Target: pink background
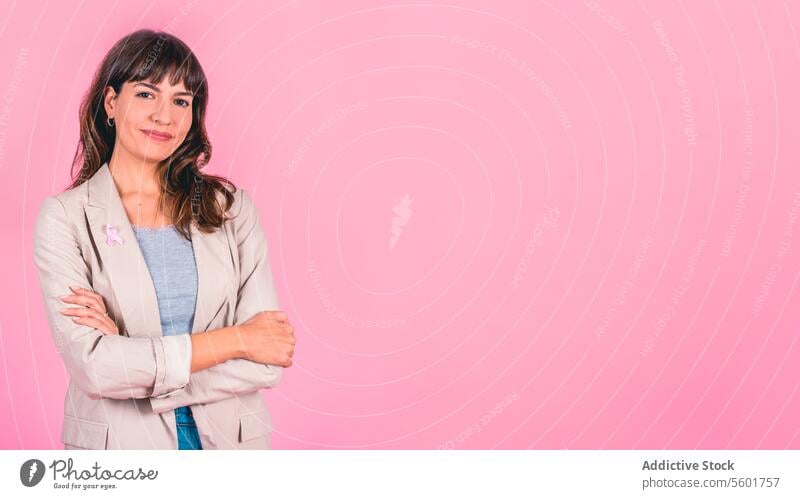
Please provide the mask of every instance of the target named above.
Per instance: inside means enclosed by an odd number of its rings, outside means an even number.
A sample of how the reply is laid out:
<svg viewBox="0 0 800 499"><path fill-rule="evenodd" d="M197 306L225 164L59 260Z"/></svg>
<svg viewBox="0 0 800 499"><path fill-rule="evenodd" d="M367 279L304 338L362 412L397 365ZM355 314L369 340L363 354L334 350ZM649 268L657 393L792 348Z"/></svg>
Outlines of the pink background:
<svg viewBox="0 0 800 499"><path fill-rule="evenodd" d="M274 418L274 448L638 449L653 448L800 449L799 333L800 325L800 143L797 130L800 81L800 6L785 2L489 1L316 1L254 2L6 2L0 15L0 145L3 299L0 308L0 448L58 448L67 376L49 333L32 258L32 227L41 200L65 187L78 133L77 106L102 56L120 36L141 27L164 29L181 37L196 52L210 79L209 131L215 150L209 170L227 176L254 195L261 212L281 302L297 331L296 359L279 388L262 392Z"/></svg>

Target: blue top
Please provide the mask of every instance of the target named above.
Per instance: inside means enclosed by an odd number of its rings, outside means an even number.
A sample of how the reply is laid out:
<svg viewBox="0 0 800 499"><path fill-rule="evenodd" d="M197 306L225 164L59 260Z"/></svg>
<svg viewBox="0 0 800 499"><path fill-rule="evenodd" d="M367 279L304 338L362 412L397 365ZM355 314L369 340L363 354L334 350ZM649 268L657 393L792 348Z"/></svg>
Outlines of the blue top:
<svg viewBox="0 0 800 499"><path fill-rule="evenodd" d="M131 225L149 270L155 288L163 335L191 334L197 298L198 282L196 265L192 243L181 237L173 225L151 228ZM189 406L175 409L177 422L193 422Z"/></svg>
<svg viewBox="0 0 800 499"><path fill-rule="evenodd" d="M156 292L163 335L188 334L192 329L197 297L198 277L192 243L182 238L173 225L151 228L131 225L149 270Z"/></svg>

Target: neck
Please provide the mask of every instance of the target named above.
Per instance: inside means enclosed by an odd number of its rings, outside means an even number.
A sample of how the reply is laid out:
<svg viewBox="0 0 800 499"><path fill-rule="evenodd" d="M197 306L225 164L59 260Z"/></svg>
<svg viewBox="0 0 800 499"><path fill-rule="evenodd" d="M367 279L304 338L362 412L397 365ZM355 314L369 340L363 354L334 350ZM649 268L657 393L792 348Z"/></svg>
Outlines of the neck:
<svg viewBox="0 0 800 499"><path fill-rule="evenodd" d="M115 147L108 166L121 197L133 193L144 195L158 195L161 189L157 174L158 168L158 163L149 162L141 159L132 157L124 152L121 147Z"/></svg>

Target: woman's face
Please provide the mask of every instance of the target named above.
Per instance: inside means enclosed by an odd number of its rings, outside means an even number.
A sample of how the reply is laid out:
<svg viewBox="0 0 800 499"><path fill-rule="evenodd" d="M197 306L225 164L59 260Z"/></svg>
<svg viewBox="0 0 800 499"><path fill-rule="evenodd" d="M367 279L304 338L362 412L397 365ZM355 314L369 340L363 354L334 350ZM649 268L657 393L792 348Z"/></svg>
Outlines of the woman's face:
<svg viewBox="0 0 800 499"><path fill-rule="evenodd" d="M167 74L159 85L147 80L139 82L126 82L118 95L111 86L106 88L104 104L108 116L113 119L116 136L115 148L121 147L130 155L149 163L157 163L169 157L183 142L192 124L192 94L186 90L182 82L172 87Z"/></svg>

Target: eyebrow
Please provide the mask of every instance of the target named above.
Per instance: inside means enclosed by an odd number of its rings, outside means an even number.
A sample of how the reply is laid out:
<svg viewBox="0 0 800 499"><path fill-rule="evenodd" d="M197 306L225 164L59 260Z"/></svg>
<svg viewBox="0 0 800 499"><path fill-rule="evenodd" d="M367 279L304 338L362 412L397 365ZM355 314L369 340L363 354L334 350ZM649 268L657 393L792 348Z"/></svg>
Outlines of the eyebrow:
<svg viewBox="0 0 800 499"><path fill-rule="evenodd" d="M152 84L144 82L137 82L136 85L139 85L147 87L155 91L160 93L161 91L158 87ZM187 91L184 91L180 92L176 92L175 95L178 96L178 95L183 96L183 95L187 96L191 96L194 97L192 93Z"/></svg>

